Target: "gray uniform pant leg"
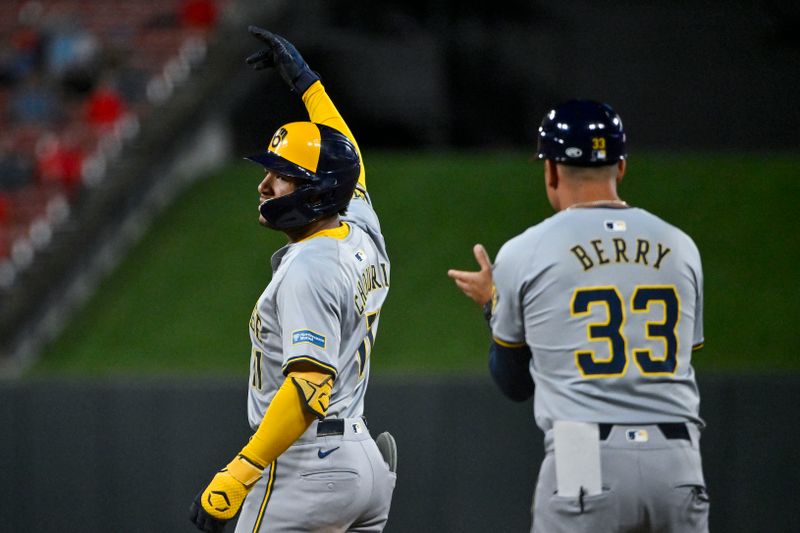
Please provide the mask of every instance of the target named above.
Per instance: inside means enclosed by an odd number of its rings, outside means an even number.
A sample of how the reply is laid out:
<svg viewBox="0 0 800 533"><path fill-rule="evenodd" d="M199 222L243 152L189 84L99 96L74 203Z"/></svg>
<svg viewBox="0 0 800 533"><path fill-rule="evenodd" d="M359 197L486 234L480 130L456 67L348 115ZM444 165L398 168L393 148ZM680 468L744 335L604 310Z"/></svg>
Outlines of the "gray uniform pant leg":
<svg viewBox="0 0 800 533"><path fill-rule="evenodd" d="M606 440L601 442L600 454L603 490L601 494L576 498L558 496L552 440L546 439L546 454L541 466L534 497L532 533L612 533L645 532L678 533L708 533L709 502L705 490L699 447L699 431L690 426L691 441L664 438L657 426L629 426L648 431L649 439L646 443L627 440L625 426L615 426Z"/></svg>
<svg viewBox="0 0 800 533"><path fill-rule="evenodd" d="M344 532L377 533L382 531L387 521L397 474L390 471L369 433L365 429L355 434L348 426L345 435L316 437L314 423L310 430L271 465L245 499L236 527L235 533L305 533L314 532L335 533Z"/></svg>

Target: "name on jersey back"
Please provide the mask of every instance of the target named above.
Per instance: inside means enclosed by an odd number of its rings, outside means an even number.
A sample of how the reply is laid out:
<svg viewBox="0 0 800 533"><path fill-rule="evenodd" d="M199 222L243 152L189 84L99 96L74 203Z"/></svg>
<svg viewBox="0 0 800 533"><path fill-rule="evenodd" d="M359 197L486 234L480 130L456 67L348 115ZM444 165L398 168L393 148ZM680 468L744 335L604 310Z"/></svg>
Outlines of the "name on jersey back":
<svg viewBox="0 0 800 533"><path fill-rule="evenodd" d="M661 267L663 261L672 250L660 242L653 244L650 240L641 238L627 239L616 237L617 238L593 239L585 243L577 243L569 249L580 263L585 272L599 266L613 264L635 264L652 267L657 270Z"/></svg>

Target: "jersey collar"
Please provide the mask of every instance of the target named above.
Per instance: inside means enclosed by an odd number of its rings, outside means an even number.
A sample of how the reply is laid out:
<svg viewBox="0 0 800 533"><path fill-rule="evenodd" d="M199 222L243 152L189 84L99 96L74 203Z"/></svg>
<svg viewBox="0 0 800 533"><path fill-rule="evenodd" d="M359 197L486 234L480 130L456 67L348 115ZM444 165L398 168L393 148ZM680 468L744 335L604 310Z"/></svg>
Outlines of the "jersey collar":
<svg viewBox="0 0 800 533"><path fill-rule="evenodd" d="M598 201L580 202L573 204L567 207L566 210L570 210L580 208L603 208L622 209L626 209L630 207L624 200L599 200Z"/></svg>
<svg viewBox="0 0 800 533"><path fill-rule="evenodd" d="M297 242L302 242L319 237L330 237L339 240L345 239L350 234L350 226L346 222L342 222L338 227L318 231L302 239Z"/></svg>

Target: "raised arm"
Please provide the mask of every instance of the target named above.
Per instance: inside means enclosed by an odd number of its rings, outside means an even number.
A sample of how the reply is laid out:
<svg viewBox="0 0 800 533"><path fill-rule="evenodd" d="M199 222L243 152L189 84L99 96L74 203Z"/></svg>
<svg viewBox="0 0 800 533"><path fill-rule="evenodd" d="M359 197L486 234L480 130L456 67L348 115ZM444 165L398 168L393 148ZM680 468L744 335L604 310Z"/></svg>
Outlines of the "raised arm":
<svg viewBox="0 0 800 533"><path fill-rule="evenodd" d="M249 26L250 33L264 43L266 47L248 57L246 62L258 70L266 68L275 68L293 92L301 96L311 121L329 126L341 132L353 142L361 157L360 149L352 133L326 92L317 73L312 71L295 47L286 39L276 34L255 26ZM358 182L360 187L366 191L364 163L362 158L361 169Z"/></svg>

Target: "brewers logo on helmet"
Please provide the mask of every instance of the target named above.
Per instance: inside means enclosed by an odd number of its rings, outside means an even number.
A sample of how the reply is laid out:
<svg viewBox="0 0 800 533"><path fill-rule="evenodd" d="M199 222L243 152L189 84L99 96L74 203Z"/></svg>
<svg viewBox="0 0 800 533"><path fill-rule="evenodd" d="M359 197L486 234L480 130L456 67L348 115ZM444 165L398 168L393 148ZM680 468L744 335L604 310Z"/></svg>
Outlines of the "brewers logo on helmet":
<svg viewBox="0 0 800 533"><path fill-rule="evenodd" d="M626 158L625 143L626 137L620 117L609 105L589 100L571 100L552 109L545 116L539 128L537 159L550 159L562 164L577 166L599 166L613 164Z"/></svg>
<svg viewBox="0 0 800 533"><path fill-rule="evenodd" d="M266 169L301 181L295 191L287 195L270 199L262 203L259 210L270 226L277 229L284 229L304 226L322 218L340 212L346 208L354 192L361 169L360 157L354 144L344 135L335 129L325 125L311 122L292 122L284 125L277 130L271 139L266 151L246 158L261 165Z"/></svg>

